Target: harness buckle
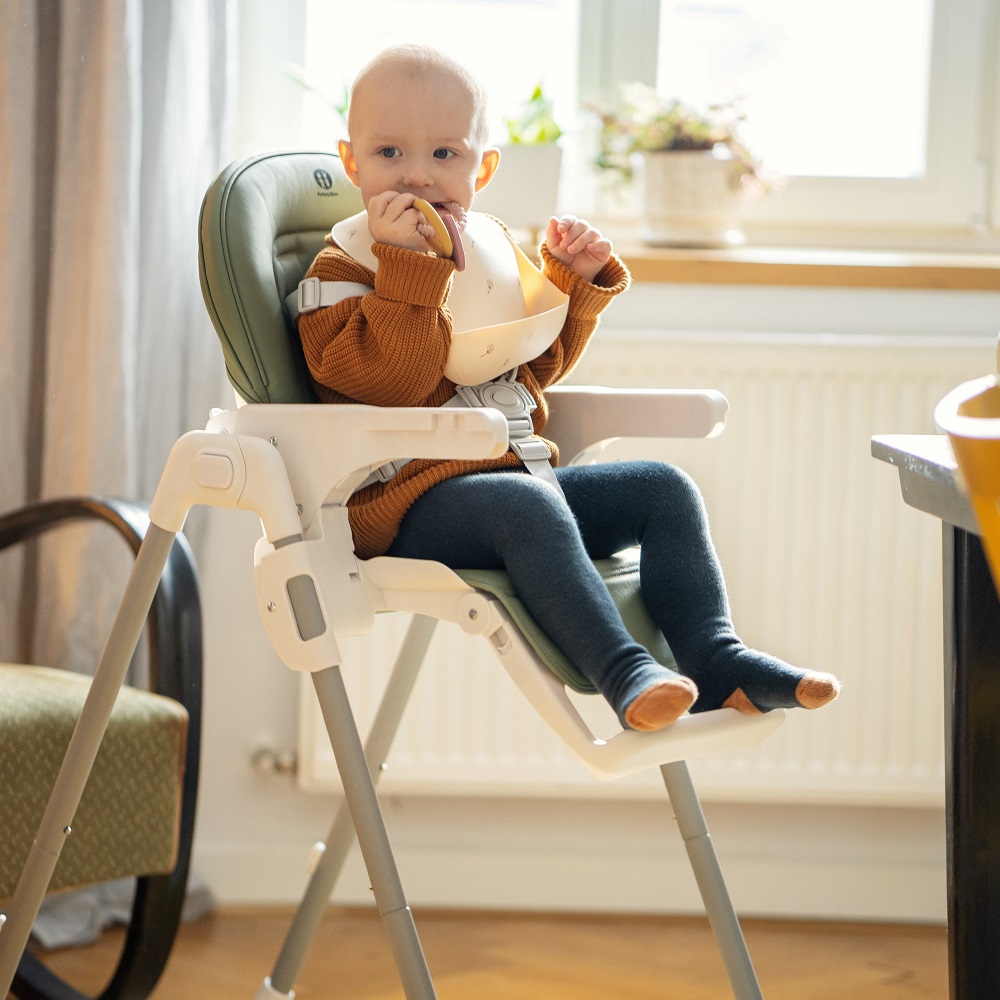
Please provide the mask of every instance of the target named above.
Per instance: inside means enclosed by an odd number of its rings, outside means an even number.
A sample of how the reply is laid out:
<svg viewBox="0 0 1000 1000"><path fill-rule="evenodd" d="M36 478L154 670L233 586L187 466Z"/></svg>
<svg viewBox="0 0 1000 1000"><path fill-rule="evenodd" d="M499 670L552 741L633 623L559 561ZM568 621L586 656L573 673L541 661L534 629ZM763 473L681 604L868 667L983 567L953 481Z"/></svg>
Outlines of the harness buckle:
<svg viewBox="0 0 1000 1000"><path fill-rule="evenodd" d="M383 483L387 483L399 472L401 468L407 464L409 460L392 460L375 469L373 474L377 480Z"/></svg>
<svg viewBox="0 0 1000 1000"><path fill-rule="evenodd" d="M511 449L524 462L540 460L547 462L551 457L551 450L541 438L533 436L518 440L510 440L509 444Z"/></svg>
<svg viewBox="0 0 1000 1000"><path fill-rule="evenodd" d="M321 298L321 283L318 277L313 276L301 280L297 289L297 309L299 315L312 312L320 308Z"/></svg>

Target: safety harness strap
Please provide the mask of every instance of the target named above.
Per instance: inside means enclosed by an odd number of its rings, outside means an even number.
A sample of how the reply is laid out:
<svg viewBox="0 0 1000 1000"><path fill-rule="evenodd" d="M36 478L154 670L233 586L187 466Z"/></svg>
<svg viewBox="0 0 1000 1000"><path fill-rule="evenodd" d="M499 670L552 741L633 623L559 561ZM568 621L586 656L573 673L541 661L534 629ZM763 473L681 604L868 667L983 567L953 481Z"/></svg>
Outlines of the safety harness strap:
<svg viewBox="0 0 1000 1000"><path fill-rule="evenodd" d="M456 385L456 393L444 406L490 407L500 410L507 420L510 446L529 472L545 481L561 495L562 491L550 463L551 451L547 444L535 434L531 414L536 408L535 400L527 389L516 381L517 368L513 368L496 379L473 386ZM374 289L361 283L342 281L321 281L315 277L302 279L296 291L287 297L286 306L292 318L335 304L349 297L365 295ZM364 488L376 482L388 483L409 460L395 460L378 467L357 488Z"/></svg>
<svg viewBox="0 0 1000 1000"><path fill-rule="evenodd" d="M309 313L318 309L335 305L347 298L362 296L373 291L373 287L362 283L345 281L321 281L315 276L301 280L295 291L287 296L285 302L286 310L293 321L300 315Z"/></svg>
<svg viewBox="0 0 1000 1000"><path fill-rule="evenodd" d="M530 414L536 407L534 399L525 387L516 382L517 369L512 369L498 379L475 386L456 386L456 394L444 406L492 407L501 411L507 420L509 445L530 473L546 482L562 496L562 491L550 462L551 450L545 441L535 434ZM382 465L369 475L359 488L363 488L375 482L388 482L409 460L397 460Z"/></svg>

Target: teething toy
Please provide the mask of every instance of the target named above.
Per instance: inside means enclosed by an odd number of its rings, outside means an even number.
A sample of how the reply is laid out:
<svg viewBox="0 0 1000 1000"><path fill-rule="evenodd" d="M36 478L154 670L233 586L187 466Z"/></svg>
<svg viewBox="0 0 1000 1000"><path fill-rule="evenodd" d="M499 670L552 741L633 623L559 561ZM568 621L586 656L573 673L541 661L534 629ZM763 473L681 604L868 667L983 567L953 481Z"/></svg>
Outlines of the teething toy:
<svg viewBox="0 0 1000 1000"><path fill-rule="evenodd" d="M458 271L463 271L465 264L465 256L460 233L455 219L448 213L443 218L431 204L424 199L418 197L413 203L413 207L421 213L434 230L436 239L441 249L440 256L453 259Z"/></svg>

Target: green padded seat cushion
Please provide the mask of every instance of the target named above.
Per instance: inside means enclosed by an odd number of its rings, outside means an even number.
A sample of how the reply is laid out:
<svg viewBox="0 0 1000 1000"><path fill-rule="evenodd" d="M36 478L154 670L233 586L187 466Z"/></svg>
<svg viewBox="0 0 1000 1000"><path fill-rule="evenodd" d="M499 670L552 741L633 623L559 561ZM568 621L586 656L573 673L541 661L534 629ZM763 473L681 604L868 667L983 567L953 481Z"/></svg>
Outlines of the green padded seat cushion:
<svg viewBox="0 0 1000 1000"><path fill-rule="evenodd" d="M188 713L180 704L168 698L124 686L118 696L106 734L54 874L50 890L77 887L129 876L167 873L173 868L176 859ZM0 901L12 896L90 685L90 677L44 667L0 664L0 785L13 796L0 804Z"/></svg>
<svg viewBox="0 0 1000 1000"><path fill-rule="evenodd" d="M456 570L457 574L469 585L489 593L501 602L532 647L554 674L571 689L583 693L596 693L595 687L561 652L531 617L515 593L509 577L504 571L480 570ZM595 561L595 565L605 582L630 634L662 664L673 667L675 662L665 639L650 617L640 594L638 560L630 553L623 553L608 559Z"/></svg>

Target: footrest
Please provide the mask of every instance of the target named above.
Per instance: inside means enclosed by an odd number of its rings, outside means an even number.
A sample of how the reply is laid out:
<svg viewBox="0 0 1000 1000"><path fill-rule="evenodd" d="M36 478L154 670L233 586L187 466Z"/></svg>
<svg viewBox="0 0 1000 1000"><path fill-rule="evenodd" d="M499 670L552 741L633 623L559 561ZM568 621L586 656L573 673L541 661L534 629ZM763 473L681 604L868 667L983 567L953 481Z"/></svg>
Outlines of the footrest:
<svg viewBox="0 0 1000 1000"><path fill-rule="evenodd" d="M49 889L78 887L123 877L167 873L175 866L188 713L180 704L162 696L126 687L120 692L103 742ZM88 691L91 678L66 671L42 667L0 664L0 771L11 796L0 805L0 900L12 896Z"/></svg>

